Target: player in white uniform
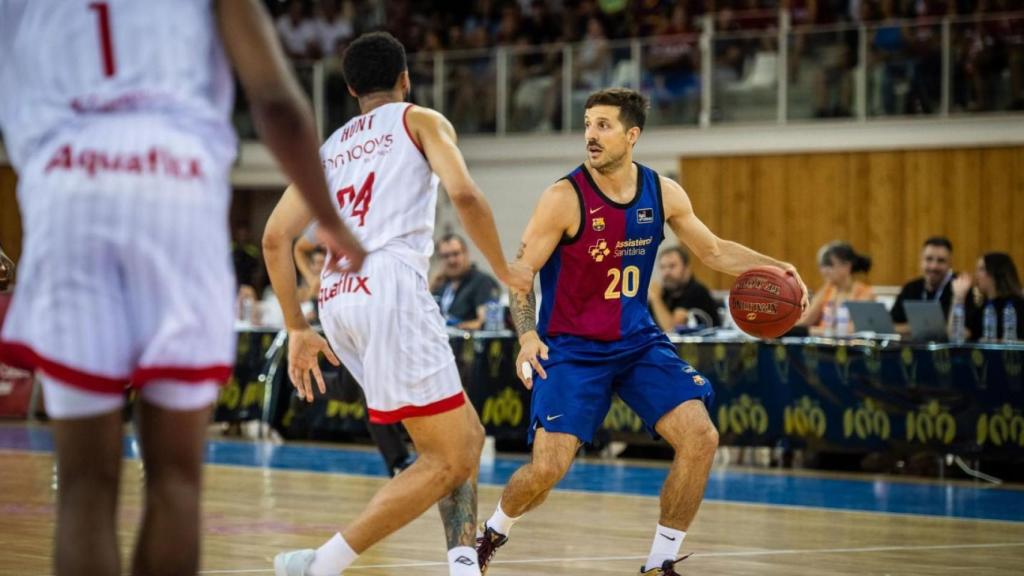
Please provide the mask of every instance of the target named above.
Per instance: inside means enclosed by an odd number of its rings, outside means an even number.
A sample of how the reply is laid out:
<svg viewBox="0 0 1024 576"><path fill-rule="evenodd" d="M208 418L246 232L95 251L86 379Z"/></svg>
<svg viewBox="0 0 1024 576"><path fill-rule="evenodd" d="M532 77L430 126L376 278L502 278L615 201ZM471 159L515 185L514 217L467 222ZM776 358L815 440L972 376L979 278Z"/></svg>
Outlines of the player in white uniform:
<svg viewBox="0 0 1024 576"><path fill-rule="evenodd" d="M5 362L40 371L57 454L58 506L54 561L56 574L120 575L116 512L122 445L121 410L128 386L138 390L138 434L146 470L146 503L133 566L133 574L194 574L198 568L200 471L205 427L221 382L230 376L234 353L232 306L234 285L226 226L230 196L229 173L237 142L229 120L234 93L228 58L235 64L267 143L290 176L299 179L314 212L328 221L321 234L334 251L348 254L356 270L366 254L334 212L316 158L317 143L312 115L288 69L264 9L257 0L46 1L0 0L0 123L12 163L19 174L18 197L24 220L25 238L18 289L0 336L0 357Z"/></svg>
<svg viewBox="0 0 1024 576"><path fill-rule="evenodd" d="M336 576L367 548L414 519L437 501L447 533L449 569L451 576L479 575L475 552L476 478L484 431L472 406L466 401L439 309L427 289L427 268L433 248L433 227L438 180L443 183L468 233L501 279L518 290L532 285L532 271L505 262L490 207L468 173L450 123L438 112L402 102L410 89L404 47L390 35L378 32L364 35L351 44L343 57L343 71L352 95L358 98L361 114L336 131L321 148L321 160L341 215L370 253L360 273L324 273L319 296L320 318L331 346L308 328L295 297L295 276L291 245L314 217L296 200L296 185L288 188L267 224L263 243L268 269L289 329L289 373L301 396L312 401L310 372L325 392L317 361L319 351L337 365L332 348L364 389L371 421L381 423L402 421L417 447L418 461L382 487L358 517L318 549L279 554L274 563L277 576Z"/></svg>

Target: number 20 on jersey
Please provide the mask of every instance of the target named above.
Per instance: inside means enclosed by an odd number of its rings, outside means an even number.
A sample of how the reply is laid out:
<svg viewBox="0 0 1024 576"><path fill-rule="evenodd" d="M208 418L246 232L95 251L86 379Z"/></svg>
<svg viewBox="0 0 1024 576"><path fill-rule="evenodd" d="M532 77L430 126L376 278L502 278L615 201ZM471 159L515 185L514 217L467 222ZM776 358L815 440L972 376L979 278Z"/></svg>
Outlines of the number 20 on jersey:
<svg viewBox="0 0 1024 576"><path fill-rule="evenodd" d="M604 299L609 300L620 299L623 295L627 297L635 297L639 290L640 280L640 269L636 266L630 265L620 271L618 268L612 268L607 271L607 275L609 279L609 283L604 294Z"/></svg>

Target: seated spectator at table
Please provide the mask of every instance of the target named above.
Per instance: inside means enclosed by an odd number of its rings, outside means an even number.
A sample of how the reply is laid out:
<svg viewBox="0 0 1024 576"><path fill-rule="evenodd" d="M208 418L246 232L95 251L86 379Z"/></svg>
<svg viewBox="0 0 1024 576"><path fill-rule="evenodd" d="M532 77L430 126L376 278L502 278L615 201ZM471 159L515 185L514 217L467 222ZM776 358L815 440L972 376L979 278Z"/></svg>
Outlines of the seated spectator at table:
<svg viewBox="0 0 1024 576"><path fill-rule="evenodd" d="M309 58L317 43L317 32L316 25L306 17L301 0L292 0L289 4L287 13L280 16L275 23L275 27L280 38L282 46L289 57L296 60L303 60Z"/></svg>
<svg viewBox="0 0 1024 576"><path fill-rule="evenodd" d="M465 330L480 330L485 322L487 302L497 299L499 290L498 284L494 278L478 269L470 262L467 244L462 237L449 233L438 242L438 255L441 260L442 268L431 284L431 291L447 324Z"/></svg>
<svg viewBox="0 0 1024 576"><path fill-rule="evenodd" d="M836 312L846 301L857 301L874 300L875 296L871 286L855 278L855 274L869 272L871 265L870 257L856 252L850 244L836 241L825 245L819 251L819 270L824 280L824 285L815 294L809 306L799 321L798 326L809 327L810 334L814 336L829 334L835 327ZM851 324L851 331L855 330Z"/></svg>
<svg viewBox="0 0 1024 576"><path fill-rule="evenodd" d="M983 317L986 306L991 302L996 312L997 327L996 338L1006 339L1003 324L1005 307L1014 306L1018 318L1016 340L1024 339L1024 331L1021 320L1024 315L1024 294L1016 267L1011 257L1007 253L989 252L979 258L974 276L967 273L960 274L952 283L953 299L953 306L965 306L965 340L978 341L983 336ZM952 314L949 321L949 333L952 338Z"/></svg>
<svg viewBox="0 0 1024 576"><path fill-rule="evenodd" d="M661 274L661 282L651 281L648 293L648 297L653 316L658 325L666 332L676 332L691 325L707 327L720 325L721 321L718 310L719 305L712 296L709 290L694 277L690 262L690 255L682 246L673 246L663 250L658 259L658 267Z"/></svg>
<svg viewBox="0 0 1024 576"><path fill-rule="evenodd" d="M955 276L952 267L952 243L948 238L941 236L927 238L922 248L920 264L922 276L911 281L903 286L891 310L891 316L897 332L901 334L909 334L909 326L903 302L921 300L930 301L935 300L939 302L945 315L948 316L952 300L952 291L950 285Z"/></svg>

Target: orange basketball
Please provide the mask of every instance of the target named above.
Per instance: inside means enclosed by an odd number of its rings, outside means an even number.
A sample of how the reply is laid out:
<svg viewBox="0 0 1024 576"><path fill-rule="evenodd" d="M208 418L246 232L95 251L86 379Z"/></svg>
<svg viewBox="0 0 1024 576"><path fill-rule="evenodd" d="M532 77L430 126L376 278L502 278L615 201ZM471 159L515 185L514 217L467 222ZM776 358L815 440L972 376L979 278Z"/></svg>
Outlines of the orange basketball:
<svg viewBox="0 0 1024 576"><path fill-rule="evenodd" d="M763 266L751 269L739 276L731 289L729 297L729 310L737 326L746 333L759 338L775 338L781 336L793 327L801 315L801 288L796 278L773 266Z"/></svg>

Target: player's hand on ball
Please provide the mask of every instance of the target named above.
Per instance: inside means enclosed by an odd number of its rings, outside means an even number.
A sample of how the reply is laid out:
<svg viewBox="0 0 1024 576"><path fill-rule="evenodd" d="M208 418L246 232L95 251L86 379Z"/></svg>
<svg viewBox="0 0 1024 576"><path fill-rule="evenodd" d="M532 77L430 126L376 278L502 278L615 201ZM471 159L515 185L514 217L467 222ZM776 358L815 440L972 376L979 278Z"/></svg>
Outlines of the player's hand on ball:
<svg viewBox="0 0 1024 576"><path fill-rule="evenodd" d="M520 337L520 349L516 363L517 375L527 389L532 389L534 372L546 380L546 373L540 361L548 359L548 347L540 339L536 332L529 332Z"/></svg>
<svg viewBox="0 0 1024 576"><path fill-rule="evenodd" d="M795 267L791 266L784 271L789 275L793 276L800 286L802 291L801 304L801 310L806 311L809 305L809 292L807 287Z"/></svg>
<svg viewBox="0 0 1024 576"><path fill-rule="evenodd" d="M310 376L311 372L321 394L326 394L326 388L319 365L319 354L323 353L329 362L337 367L341 364L324 338L309 328L289 331L288 346L288 370L289 378L297 390L299 398L311 403L313 399L313 394Z"/></svg>

